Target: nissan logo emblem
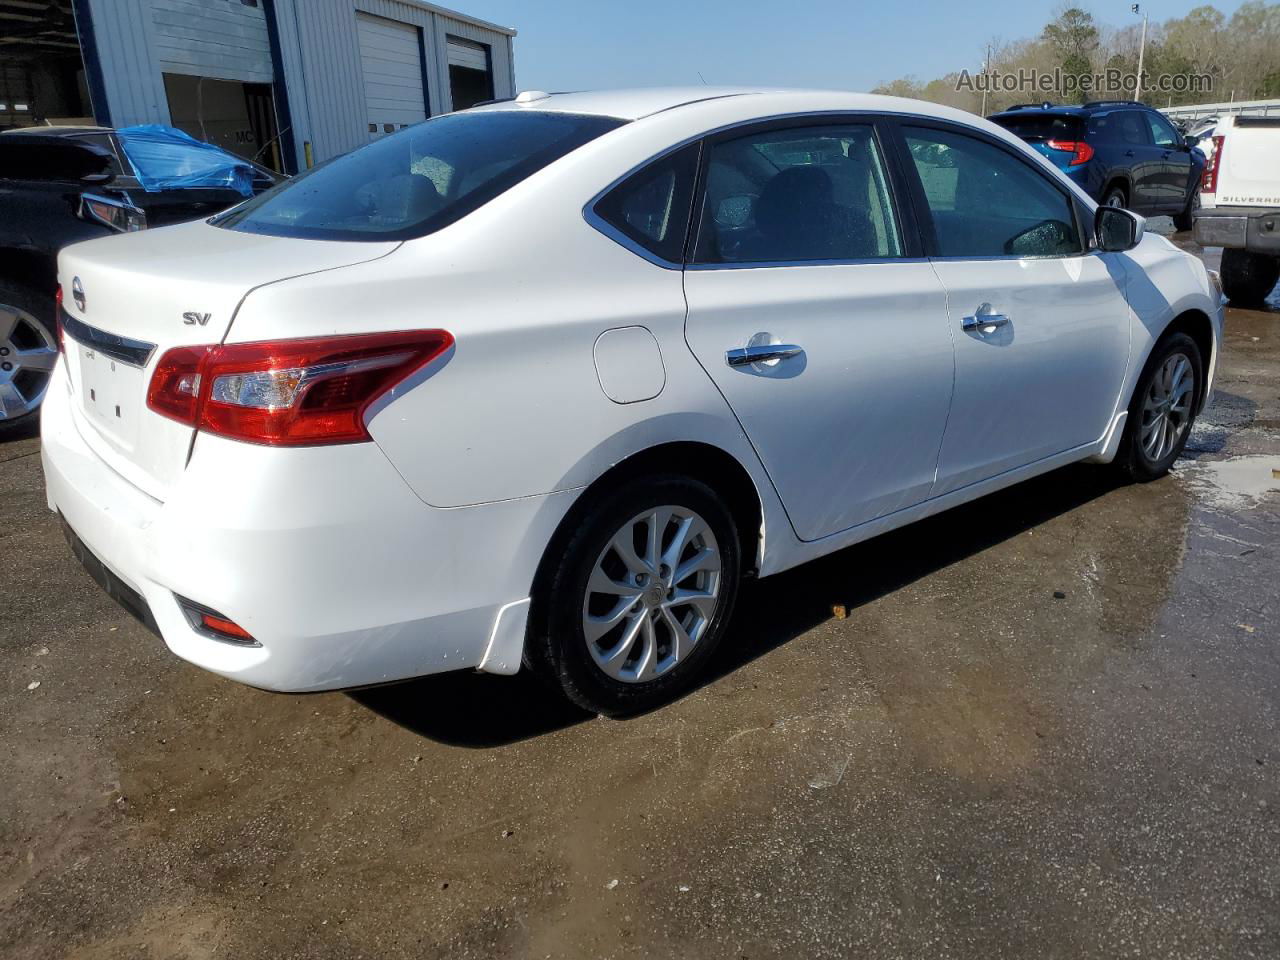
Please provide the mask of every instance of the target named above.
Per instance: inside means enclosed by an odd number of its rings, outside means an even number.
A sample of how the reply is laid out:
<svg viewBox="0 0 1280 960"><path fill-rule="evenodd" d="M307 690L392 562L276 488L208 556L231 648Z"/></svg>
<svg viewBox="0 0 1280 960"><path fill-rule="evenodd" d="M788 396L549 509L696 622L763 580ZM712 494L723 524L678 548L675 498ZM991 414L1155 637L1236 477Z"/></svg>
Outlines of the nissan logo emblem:
<svg viewBox="0 0 1280 960"><path fill-rule="evenodd" d="M73 279L72 288L72 297L78 309L83 313L86 308L86 299L82 283L78 276Z"/></svg>

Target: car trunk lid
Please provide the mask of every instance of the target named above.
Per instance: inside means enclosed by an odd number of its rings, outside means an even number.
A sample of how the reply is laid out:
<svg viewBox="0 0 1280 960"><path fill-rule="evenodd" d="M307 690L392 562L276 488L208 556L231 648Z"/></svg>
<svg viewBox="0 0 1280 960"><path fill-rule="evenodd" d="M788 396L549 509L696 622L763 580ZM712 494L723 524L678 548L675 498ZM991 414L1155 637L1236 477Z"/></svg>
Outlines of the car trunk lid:
<svg viewBox="0 0 1280 960"><path fill-rule="evenodd" d="M146 401L151 374L163 353L172 347L219 343L226 336L242 299L257 286L366 261L391 253L398 243L337 242L293 239L234 232L198 222L77 244L65 249L59 257L59 280L63 294L65 358L77 423L87 443L120 474L159 501L185 469L194 429L149 410Z"/></svg>

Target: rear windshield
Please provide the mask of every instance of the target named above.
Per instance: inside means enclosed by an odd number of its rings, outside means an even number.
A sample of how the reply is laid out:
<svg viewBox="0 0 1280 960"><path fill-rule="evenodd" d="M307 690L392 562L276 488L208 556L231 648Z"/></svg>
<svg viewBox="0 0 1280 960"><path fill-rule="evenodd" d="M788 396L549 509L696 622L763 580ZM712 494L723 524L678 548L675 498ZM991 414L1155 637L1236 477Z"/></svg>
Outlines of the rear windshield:
<svg viewBox="0 0 1280 960"><path fill-rule="evenodd" d="M392 134L314 168L211 220L218 226L240 231L298 238L375 241L404 240L434 232L458 220L542 168L598 136L625 123L615 118L546 112L484 111L443 115Z"/></svg>
<svg viewBox="0 0 1280 960"><path fill-rule="evenodd" d="M1081 127L1081 120L1076 116L1048 114L1037 114L1022 116L999 116L992 118L994 122L1008 130L1023 140L1036 141L1055 139L1069 140L1076 139Z"/></svg>

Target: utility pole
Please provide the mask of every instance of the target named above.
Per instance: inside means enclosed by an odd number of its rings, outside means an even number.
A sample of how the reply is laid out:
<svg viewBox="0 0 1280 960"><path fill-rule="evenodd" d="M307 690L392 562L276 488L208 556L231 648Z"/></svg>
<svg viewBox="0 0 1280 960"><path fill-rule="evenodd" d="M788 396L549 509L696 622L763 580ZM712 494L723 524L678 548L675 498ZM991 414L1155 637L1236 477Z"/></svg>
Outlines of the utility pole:
<svg viewBox="0 0 1280 960"><path fill-rule="evenodd" d="M1137 75L1135 79L1135 88L1133 100L1139 101L1142 90L1142 80L1146 38L1148 21L1148 15L1143 13L1143 22L1141 36ZM1140 12L1140 4L1133 3L1130 10L1136 15Z"/></svg>
<svg viewBox="0 0 1280 960"><path fill-rule="evenodd" d="M986 118L987 112L987 101L988 87L990 84L990 78L991 46L989 42L986 51L986 56L983 69L984 77L984 81L982 93L982 100L981 115Z"/></svg>

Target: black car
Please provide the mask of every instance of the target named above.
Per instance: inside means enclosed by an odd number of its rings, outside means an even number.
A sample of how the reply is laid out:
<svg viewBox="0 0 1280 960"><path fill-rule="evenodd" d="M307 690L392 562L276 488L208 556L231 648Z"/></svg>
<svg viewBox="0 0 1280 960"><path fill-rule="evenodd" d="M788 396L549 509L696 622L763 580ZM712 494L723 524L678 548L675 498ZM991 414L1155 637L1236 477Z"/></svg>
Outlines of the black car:
<svg viewBox="0 0 1280 960"><path fill-rule="evenodd" d="M1135 101L1097 101L1075 106L1063 106L1047 103L1018 105L988 118L1029 143L1100 203L1123 207L1144 215L1171 215L1178 230L1190 230L1192 212L1198 205L1200 183L1206 160L1195 146L1197 138L1181 135L1162 113Z"/></svg>
<svg viewBox="0 0 1280 960"><path fill-rule="evenodd" d="M115 130L92 127L34 127L0 133L0 435L32 423L36 417L56 359L55 295L57 254L61 248L73 242L209 216L245 199L243 191L223 186L186 186L175 189L145 189ZM249 166L253 193L273 185L279 178L268 170L227 155L229 160Z"/></svg>

